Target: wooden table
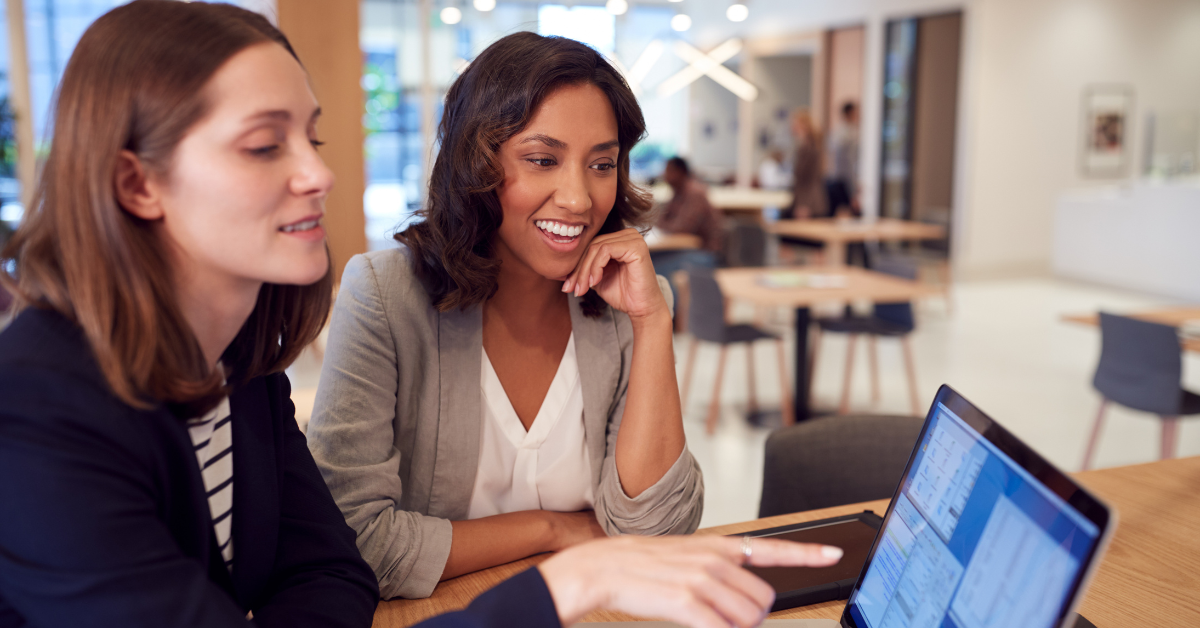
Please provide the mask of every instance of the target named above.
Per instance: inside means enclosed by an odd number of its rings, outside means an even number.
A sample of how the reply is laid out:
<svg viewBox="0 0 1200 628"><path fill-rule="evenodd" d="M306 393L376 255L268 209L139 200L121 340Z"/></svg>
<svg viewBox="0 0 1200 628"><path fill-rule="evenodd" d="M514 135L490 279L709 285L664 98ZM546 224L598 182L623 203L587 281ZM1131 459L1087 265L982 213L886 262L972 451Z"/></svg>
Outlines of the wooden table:
<svg viewBox="0 0 1200 628"><path fill-rule="evenodd" d="M878 303L903 302L941 293L941 288L851 266L840 266L815 269L799 267L766 269L762 268L719 269L715 275L725 297L734 300L741 300L764 306L784 306L795 308L795 318L794 415L796 422L809 418L808 361L808 331L811 320L809 306L821 303L846 303L859 300L868 300ZM827 287L804 285L773 287L762 283L772 277L782 280L789 278L806 278L815 283L826 283Z"/></svg>
<svg viewBox="0 0 1200 628"><path fill-rule="evenodd" d="M787 190L767 190L756 188L733 186L711 186L708 190L709 203L715 208L727 214L736 215L750 214L755 222L762 223L762 212L765 208L772 207L783 209L790 207L792 202L792 192ZM673 196L673 192L667 184L659 184L650 189L655 202L662 203L668 202Z"/></svg>
<svg viewBox="0 0 1200 628"><path fill-rule="evenodd" d="M1125 316L1141 320L1163 324L1177 328L1189 321L1200 320L1200 306L1182 306L1137 312L1125 314ZM1064 315L1061 319L1067 322L1095 327L1099 327L1099 314L1094 313L1090 314L1082 314ZM1184 350L1200 353L1200 338L1190 337L1181 338L1181 343Z"/></svg>
<svg viewBox="0 0 1200 628"><path fill-rule="evenodd" d="M1200 483L1200 456L1073 474L1084 485L1119 511L1119 525L1111 546L1079 610L1096 625L1107 628L1126 626L1200 626L1200 504L1196 490ZM440 613L461 609L483 591L545 559L545 554L440 583L432 597L424 600L398 600L381 602L375 614L374 628L401 628ZM870 510L884 514L889 501L878 501L786 515L701 530L696 534L734 534ZM845 601L834 601L773 613L770 618L839 618ZM583 621L629 621L635 618L612 612L593 612Z"/></svg>
<svg viewBox="0 0 1200 628"><path fill-rule="evenodd" d="M818 218L803 220L782 220L766 226L770 232L783 236L801 238L823 242L827 248L825 258L828 265L840 265L846 262L846 245L850 242L939 240L946 238L946 230L944 226L887 218L870 221L858 219Z"/></svg>
<svg viewBox="0 0 1200 628"><path fill-rule="evenodd" d="M700 248L703 240L697 235L685 233L666 233L653 231L644 237L651 252L660 252L686 250L695 250Z"/></svg>

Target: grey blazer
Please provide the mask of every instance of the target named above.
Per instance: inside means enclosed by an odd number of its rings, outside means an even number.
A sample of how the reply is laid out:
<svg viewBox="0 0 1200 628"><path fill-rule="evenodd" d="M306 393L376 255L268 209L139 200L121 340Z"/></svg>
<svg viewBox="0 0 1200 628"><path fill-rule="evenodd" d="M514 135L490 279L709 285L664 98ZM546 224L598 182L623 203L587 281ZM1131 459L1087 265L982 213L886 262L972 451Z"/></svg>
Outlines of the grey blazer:
<svg viewBox="0 0 1200 628"><path fill-rule="evenodd" d="M332 316L328 343L312 418L307 433L310 449L348 524L356 531L359 551L377 573L382 597L428 598L441 577L450 550L453 520L466 519L478 465L482 427L481 385L482 323L480 306L465 311L437 312L413 270L408 249L400 248L354 256L346 267ZM632 328L627 316L610 308L598 319L583 316L577 299L570 297L570 309L584 399L585 440L592 465L596 519L608 534L691 534L699 524L703 503L703 483L700 469L686 447L669 471L654 485L633 499L620 486L614 458L616 439L624 410L632 357Z"/></svg>

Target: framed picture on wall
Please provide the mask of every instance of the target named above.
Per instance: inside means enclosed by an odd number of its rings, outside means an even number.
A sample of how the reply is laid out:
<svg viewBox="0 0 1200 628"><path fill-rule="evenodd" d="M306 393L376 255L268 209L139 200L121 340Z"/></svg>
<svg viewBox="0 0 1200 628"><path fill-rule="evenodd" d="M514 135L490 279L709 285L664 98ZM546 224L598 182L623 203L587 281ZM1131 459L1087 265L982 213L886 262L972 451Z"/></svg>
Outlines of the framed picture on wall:
<svg viewBox="0 0 1200 628"><path fill-rule="evenodd" d="M1083 103L1083 133L1084 137L1081 164L1084 175L1091 177L1122 177L1129 171L1130 152L1129 148L1134 94L1132 87L1123 85L1094 85L1085 89Z"/></svg>

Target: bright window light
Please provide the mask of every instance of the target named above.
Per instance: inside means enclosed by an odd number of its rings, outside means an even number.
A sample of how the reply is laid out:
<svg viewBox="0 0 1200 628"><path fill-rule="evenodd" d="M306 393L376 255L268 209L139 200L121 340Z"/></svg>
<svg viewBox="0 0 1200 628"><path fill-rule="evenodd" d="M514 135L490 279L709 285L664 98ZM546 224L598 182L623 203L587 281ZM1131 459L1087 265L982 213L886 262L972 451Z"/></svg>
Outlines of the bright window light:
<svg viewBox="0 0 1200 628"><path fill-rule="evenodd" d="M621 15L627 12L628 8L628 4L627 0L607 0L606 8L610 14L617 15Z"/></svg>
<svg viewBox="0 0 1200 628"><path fill-rule="evenodd" d="M729 20L735 22L742 22L748 18L749 11L747 5L740 3L734 3L726 10L726 15Z"/></svg>
<svg viewBox="0 0 1200 628"><path fill-rule="evenodd" d="M462 11L456 7L451 6L443 8L440 13L440 18L442 22L448 25L453 25L459 23L462 18Z"/></svg>
<svg viewBox="0 0 1200 628"><path fill-rule="evenodd" d="M689 30L692 24L692 20L687 14L678 14L673 17L672 18L670 23L673 30L679 32L683 32Z"/></svg>
<svg viewBox="0 0 1200 628"><path fill-rule="evenodd" d="M569 8L562 5L541 5L538 10L538 33L544 36L562 36L584 43L607 55L612 56L615 45L615 16L604 7L596 6L576 6Z"/></svg>
<svg viewBox="0 0 1200 628"><path fill-rule="evenodd" d="M496 6L496 0L474 0L473 5L476 9L482 12L487 12L493 10Z"/></svg>

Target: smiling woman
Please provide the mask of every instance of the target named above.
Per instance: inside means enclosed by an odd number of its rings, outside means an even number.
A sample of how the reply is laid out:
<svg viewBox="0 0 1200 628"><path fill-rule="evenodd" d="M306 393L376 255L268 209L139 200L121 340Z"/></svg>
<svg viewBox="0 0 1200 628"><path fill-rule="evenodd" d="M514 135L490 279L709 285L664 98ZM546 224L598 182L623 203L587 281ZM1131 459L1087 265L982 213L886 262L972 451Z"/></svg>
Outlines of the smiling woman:
<svg viewBox="0 0 1200 628"><path fill-rule="evenodd" d="M637 101L619 74L594 49L568 39L520 33L500 39L477 57L448 91L424 219L396 236L403 246L354 258L347 267L331 323L329 344L308 435L311 450L377 576L384 597L426 597L440 580L606 535L689 533L698 525L704 493L700 471L685 444L674 368L669 291L653 271L647 246L635 227L644 224L651 200L629 181L629 152L646 130Z"/></svg>

